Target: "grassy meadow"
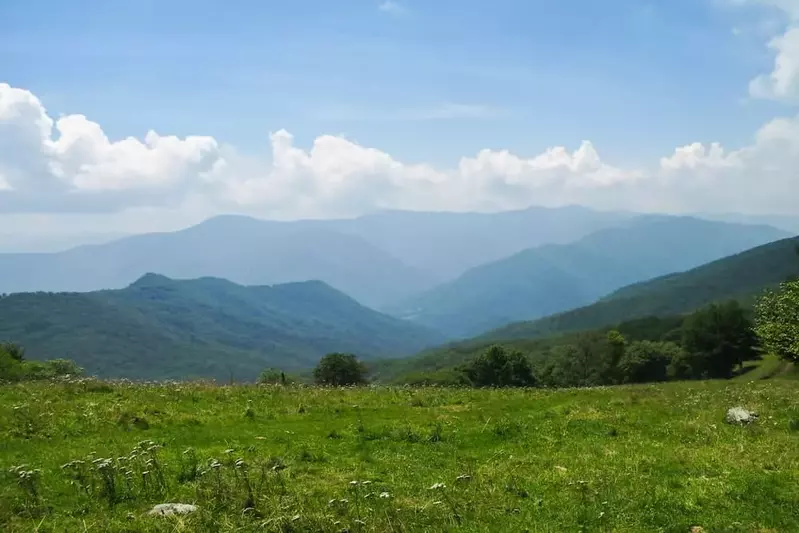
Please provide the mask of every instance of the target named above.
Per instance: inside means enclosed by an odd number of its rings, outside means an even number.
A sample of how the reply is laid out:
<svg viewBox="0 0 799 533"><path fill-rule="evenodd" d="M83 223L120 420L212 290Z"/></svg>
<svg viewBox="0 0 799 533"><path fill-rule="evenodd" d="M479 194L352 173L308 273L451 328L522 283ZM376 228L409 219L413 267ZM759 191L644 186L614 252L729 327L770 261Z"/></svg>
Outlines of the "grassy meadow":
<svg viewBox="0 0 799 533"><path fill-rule="evenodd" d="M799 396L795 379L729 382L715 381L565 390L503 390L382 388L338 389L186 383L139 385L86 380L69 383L25 383L0 387L0 530L7 533L28 532L429 531L558 531L686 532L699 525L706 532L799 532ZM146 511L162 501L198 504L198 512L183 517L149 517ZM726 409L737 404L760 413L758 423L741 428L723 423Z"/></svg>

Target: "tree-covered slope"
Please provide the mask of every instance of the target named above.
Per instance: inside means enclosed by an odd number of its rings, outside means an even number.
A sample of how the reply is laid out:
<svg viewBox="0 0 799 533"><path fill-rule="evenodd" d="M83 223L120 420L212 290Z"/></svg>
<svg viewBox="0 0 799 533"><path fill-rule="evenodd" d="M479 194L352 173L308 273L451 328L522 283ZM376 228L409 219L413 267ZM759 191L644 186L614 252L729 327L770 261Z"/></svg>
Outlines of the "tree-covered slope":
<svg viewBox="0 0 799 533"><path fill-rule="evenodd" d="M574 342L575 334L585 331L617 329L626 337L634 340L676 340L674 333L681 326L684 315L710 303L733 299L749 304L765 289L799 274L799 257L797 253L799 237L774 242L712 262L682 273L668 275L625 287L590 305L547 317L536 321L518 322L473 338L428 349L410 358L391 361L380 361L372 365L373 372L382 380L407 379L415 375L442 372L446 373L476 356L492 344L500 343L528 354L547 354L551 348Z"/></svg>
<svg viewBox="0 0 799 533"><path fill-rule="evenodd" d="M752 226L709 221L686 217L645 216L632 219L621 226L602 230L571 244L542 246L472 269L453 282L441 285L390 310L392 314L438 329L454 337L467 337L516 321L537 318L591 303L606 294L628 284L672 272L684 270L786 236L785 232L768 226Z"/></svg>
<svg viewBox="0 0 799 533"><path fill-rule="evenodd" d="M23 344L31 357L43 359L62 357L72 359L92 373L104 376L143 378L175 378L202 377L254 379L265 366L278 366L286 369L309 368L324 354L333 351L353 352L363 358L403 356L441 341L440 336L424 328L371 310L325 284L317 281L271 286L246 287L215 278L178 281L149 273L125 289L80 293L17 293L0 298L0 339Z"/></svg>
<svg viewBox="0 0 799 533"><path fill-rule="evenodd" d="M689 312L705 304L726 299L737 299L747 303L766 288L773 286L789 278L799 275L799 260L796 250L799 245L799 236L777 241L721 259L681 273L671 274L622 288L593 304L534 321L515 323L487 333L481 338L490 339L530 338L557 333L589 329L645 316L664 316Z"/></svg>

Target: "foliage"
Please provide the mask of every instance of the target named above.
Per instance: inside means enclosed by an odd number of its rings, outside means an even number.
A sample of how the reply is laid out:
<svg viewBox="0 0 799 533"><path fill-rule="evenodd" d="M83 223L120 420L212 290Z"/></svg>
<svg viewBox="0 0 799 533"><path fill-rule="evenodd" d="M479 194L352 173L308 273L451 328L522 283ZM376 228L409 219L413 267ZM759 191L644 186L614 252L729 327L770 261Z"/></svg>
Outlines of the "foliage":
<svg viewBox="0 0 799 533"><path fill-rule="evenodd" d="M760 300L756 308L756 323L755 330L762 341L765 349L777 355L786 361L799 362L799 280L782 283L777 291L768 291Z"/></svg>
<svg viewBox="0 0 799 533"><path fill-rule="evenodd" d="M57 359L45 361L29 361L25 359L25 350L21 346L11 343L2 343L0 347L0 382L10 382L49 379L61 376L79 376L84 372L73 361L62 359Z"/></svg>
<svg viewBox="0 0 799 533"><path fill-rule="evenodd" d="M313 372L314 379L317 384L331 386L341 386L360 385L366 383L367 369L353 354L331 353L321 359Z"/></svg>
<svg viewBox="0 0 799 533"><path fill-rule="evenodd" d="M26 383L0 387L0 531L7 533L93 531L155 533L176 531L200 533L387 531L687 531L699 525L706 531L799 531L795 502L799 476L795 424L799 411L796 383L777 379L752 383L692 382L552 391L531 389L349 388L218 386L200 383L137 384L84 380ZM719 422L732 404L760 412L762 422L744 429ZM197 504L198 512L182 517L151 517L146 511L163 501ZM122 413L149 418L149 429L114 423ZM255 423L240 415L247 404L264 416Z"/></svg>
<svg viewBox="0 0 799 533"><path fill-rule="evenodd" d="M464 366L462 370L470 383L478 387L530 387L535 385L535 379L529 362L520 351L509 351L501 346L493 346Z"/></svg>
<svg viewBox="0 0 799 533"><path fill-rule="evenodd" d="M258 378L258 384L274 384L287 385L294 380L288 377L283 371L272 368L267 368L261 372Z"/></svg>
<svg viewBox="0 0 799 533"><path fill-rule="evenodd" d="M439 341L441 337L423 328L371 310L321 282L294 283L274 286L246 287L218 279L206 278L182 281L149 274L126 289L85 293L20 293L0 299L0 339L9 339L24 345L39 359L67 357L86 369L88 373L102 377L124 377L134 379L207 378L255 381L264 367L273 366L290 371L311 367L326 353L333 351L364 353L377 357L395 357L409 354Z"/></svg>
<svg viewBox="0 0 799 533"><path fill-rule="evenodd" d="M613 384L619 380L617 366L624 353L626 341L616 330L608 332L587 332L576 336L573 343L556 347L540 366L539 377L542 384L551 387L593 386L607 384Z"/></svg>
<svg viewBox="0 0 799 533"><path fill-rule="evenodd" d="M736 301L730 301L723 304L712 304L695 312L686 319L682 329L682 347L685 352L685 363L690 370L690 378L730 378L735 366L742 366L745 361L756 359L760 356L758 349L758 340L754 332L751 321L747 318L744 311Z"/></svg>
<svg viewBox="0 0 799 533"><path fill-rule="evenodd" d="M672 342L644 341L638 341L627 346L619 364L619 374L623 383L642 383L666 381L669 377L668 368L672 361L681 357L682 350L678 344Z"/></svg>

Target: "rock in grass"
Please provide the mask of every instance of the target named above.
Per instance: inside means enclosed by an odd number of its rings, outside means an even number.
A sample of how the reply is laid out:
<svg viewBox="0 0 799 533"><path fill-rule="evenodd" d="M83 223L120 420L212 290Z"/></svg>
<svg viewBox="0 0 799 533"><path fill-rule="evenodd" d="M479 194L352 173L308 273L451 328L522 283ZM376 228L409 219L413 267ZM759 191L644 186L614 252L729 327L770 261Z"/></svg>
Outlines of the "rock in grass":
<svg viewBox="0 0 799 533"><path fill-rule="evenodd" d="M757 413L749 411L741 407L735 407L728 409L725 421L730 424L745 425L755 422L759 416Z"/></svg>
<svg viewBox="0 0 799 533"><path fill-rule="evenodd" d="M156 516L163 516L182 515L189 514L196 511L198 509L195 505L179 503L162 503L154 506L148 513L149 515Z"/></svg>

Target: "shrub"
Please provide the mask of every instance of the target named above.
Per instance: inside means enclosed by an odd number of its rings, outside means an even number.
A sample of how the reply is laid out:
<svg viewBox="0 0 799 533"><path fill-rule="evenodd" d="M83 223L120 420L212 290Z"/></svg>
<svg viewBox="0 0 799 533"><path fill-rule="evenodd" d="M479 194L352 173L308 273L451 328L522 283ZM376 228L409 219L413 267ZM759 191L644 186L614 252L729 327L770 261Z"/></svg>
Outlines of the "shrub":
<svg viewBox="0 0 799 533"><path fill-rule="evenodd" d="M756 324L755 329L765 348L786 361L799 362L799 281L791 281L781 284L778 291L768 291L760 300L756 309Z"/></svg>
<svg viewBox="0 0 799 533"><path fill-rule="evenodd" d="M679 346L671 342L640 341L632 343L627 347L619 363L619 375L623 383L640 383L666 381L669 377L668 368L672 361L681 356L681 350Z"/></svg>
<svg viewBox="0 0 799 533"><path fill-rule="evenodd" d="M334 353L324 356L313 371L314 379L317 384L331 386L344 386L365 384L367 372L366 368L353 354Z"/></svg>
<svg viewBox="0 0 799 533"><path fill-rule="evenodd" d="M463 368L463 372L473 385L479 387L523 387L534 386L536 382L529 362L523 354L517 351L508 351L504 347L495 345L482 354L478 356Z"/></svg>

